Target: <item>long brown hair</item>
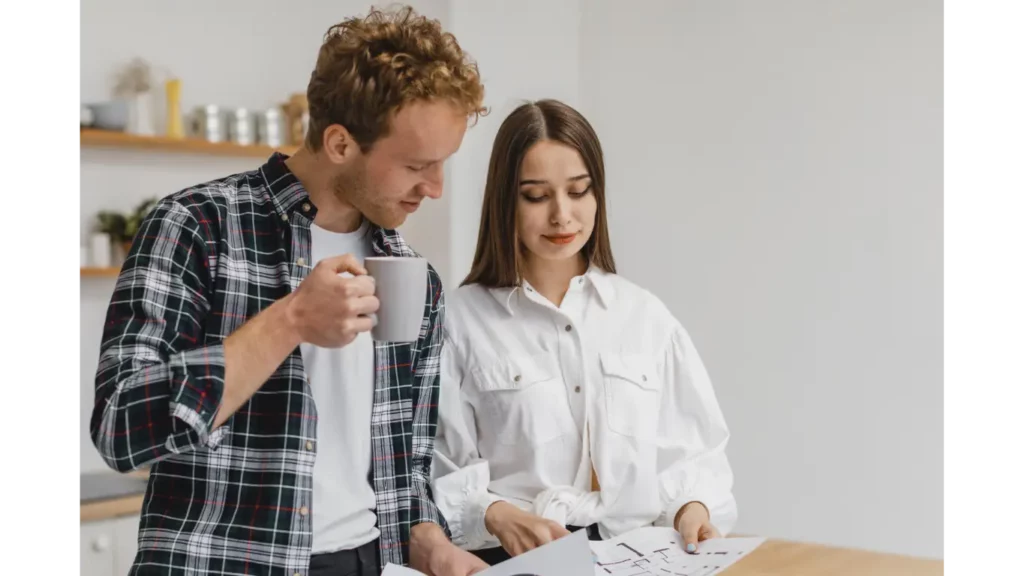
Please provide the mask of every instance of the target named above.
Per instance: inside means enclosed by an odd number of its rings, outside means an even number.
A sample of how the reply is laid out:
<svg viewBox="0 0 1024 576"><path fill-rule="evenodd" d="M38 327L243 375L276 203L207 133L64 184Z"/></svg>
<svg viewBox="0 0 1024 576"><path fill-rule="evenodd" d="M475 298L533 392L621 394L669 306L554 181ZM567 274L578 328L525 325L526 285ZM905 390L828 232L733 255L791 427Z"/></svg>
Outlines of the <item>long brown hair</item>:
<svg viewBox="0 0 1024 576"><path fill-rule="evenodd" d="M527 151L540 140L555 141L573 148L579 153L591 178L592 191L597 203L594 231L580 252L587 262L611 273L616 272L610 244L606 214L604 162L599 139L589 122L575 109L557 100L547 99L518 106L504 121L499 129L493 146L485 188L477 246L471 270L462 285L474 283L489 287L517 287L521 280L521 257L516 225L520 168Z"/></svg>

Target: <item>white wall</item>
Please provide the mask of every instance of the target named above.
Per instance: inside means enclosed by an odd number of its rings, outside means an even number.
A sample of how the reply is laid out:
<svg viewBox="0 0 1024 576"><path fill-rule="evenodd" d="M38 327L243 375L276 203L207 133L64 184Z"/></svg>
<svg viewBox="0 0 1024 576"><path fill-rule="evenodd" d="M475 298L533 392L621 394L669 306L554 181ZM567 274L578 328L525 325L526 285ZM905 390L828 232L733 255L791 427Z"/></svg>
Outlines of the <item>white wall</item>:
<svg viewBox="0 0 1024 576"><path fill-rule="evenodd" d="M942 4L927 0L832 0L718 1L634 0L625 10L621 2L588 0L582 26L582 107L597 127L606 151L612 240L620 272L661 296L691 332L709 368L733 434L729 455L735 467L740 515L737 531L935 557L942 557Z"/></svg>

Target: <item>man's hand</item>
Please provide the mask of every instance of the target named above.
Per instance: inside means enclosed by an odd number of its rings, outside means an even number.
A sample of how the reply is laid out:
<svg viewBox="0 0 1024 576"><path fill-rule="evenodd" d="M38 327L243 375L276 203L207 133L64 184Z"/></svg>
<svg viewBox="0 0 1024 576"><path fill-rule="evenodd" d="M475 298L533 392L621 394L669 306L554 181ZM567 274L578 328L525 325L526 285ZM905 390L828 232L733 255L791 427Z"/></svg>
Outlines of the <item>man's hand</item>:
<svg viewBox="0 0 1024 576"><path fill-rule="evenodd" d="M682 507L676 516L675 527L683 538L685 550L689 553L693 554L697 552L697 543L708 539L721 537L719 531L711 524L708 509L699 502L690 502Z"/></svg>
<svg viewBox="0 0 1024 576"><path fill-rule="evenodd" d="M499 539L502 546L510 555L514 557L559 538L568 535L569 531L564 527L552 521L522 510L513 505L503 501L499 501L489 506L485 514L485 525L488 531Z"/></svg>
<svg viewBox="0 0 1024 576"><path fill-rule="evenodd" d="M374 312L379 308L372 279L350 254L321 261L295 291L280 299L244 324L224 340L225 368L224 392L214 422L213 428L221 426L258 390L296 347L306 342L325 347L341 347L353 341L357 334L372 329L372 319L362 315ZM347 278L338 275L342 272L349 272L355 277Z"/></svg>
<svg viewBox="0 0 1024 576"><path fill-rule="evenodd" d="M352 342L358 334L372 329L372 320L368 315L378 310L380 301L374 296L375 288L372 278L351 254L321 260L312 270L290 297L288 309L289 324L294 327L301 341L327 348L342 347ZM343 277L338 274L349 272L353 277Z"/></svg>
<svg viewBox="0 0 1024 576"><path fill-rule="evenodd" d="M410 552L410 566L415 569L430 576L469 576L489 568L487 564L474 555L459 548L449 541L440 526L427 522L414 525L411 531Z"/></svg>

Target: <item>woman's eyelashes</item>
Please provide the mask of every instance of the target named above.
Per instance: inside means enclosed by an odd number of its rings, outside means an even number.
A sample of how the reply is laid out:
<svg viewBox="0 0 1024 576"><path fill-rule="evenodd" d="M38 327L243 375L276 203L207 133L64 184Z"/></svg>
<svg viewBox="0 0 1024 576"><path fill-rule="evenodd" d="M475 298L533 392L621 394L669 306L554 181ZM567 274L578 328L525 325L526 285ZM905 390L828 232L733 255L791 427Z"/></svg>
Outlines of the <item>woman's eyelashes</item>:
<svg viewBox="0 0 1024 576"><path fill-rule="evenodd" d="M521 195L526 202L539 203L546 201L551 195L547 193L539 193L532 191L522 191ZM571 191L567 192L570 198L577 199L582 198L591 192L593 186L589 185L581 190Z"/></svg>

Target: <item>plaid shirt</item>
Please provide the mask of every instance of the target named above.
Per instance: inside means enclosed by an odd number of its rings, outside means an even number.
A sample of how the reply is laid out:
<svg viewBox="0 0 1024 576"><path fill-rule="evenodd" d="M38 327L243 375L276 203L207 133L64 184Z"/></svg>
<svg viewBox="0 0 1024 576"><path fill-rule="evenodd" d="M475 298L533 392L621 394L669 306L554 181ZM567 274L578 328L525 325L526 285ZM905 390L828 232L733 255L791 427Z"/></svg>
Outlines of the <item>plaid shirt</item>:
<svg viewBox="0 0 1024 576"><path fill-rule="evenodd" d="M141 514L139 549L130 574L308 574L312 540L312 480L316 449L316 412L298 347L251 398L218 429L210 430L223 392L225 370L224 339L249 319L297 287L307 275L311 248L310 226L317 212L304 188L276 153L260 168L183 190L162 200L142 224L116 284L106 318L95 385L96 402L90 428L93 442L108 465L122 472L150 465L150 478ZM444 308L440 278L430 267L420 338L412 344L375 343L375 386L371 421L372 483L376 494L381 563L407 564L410 527L432 521L449 531L432 498L428 480L436 426L441 330ZM373 249L378 255L415 256L396 232L377 228L373 232Z"/></svg>

